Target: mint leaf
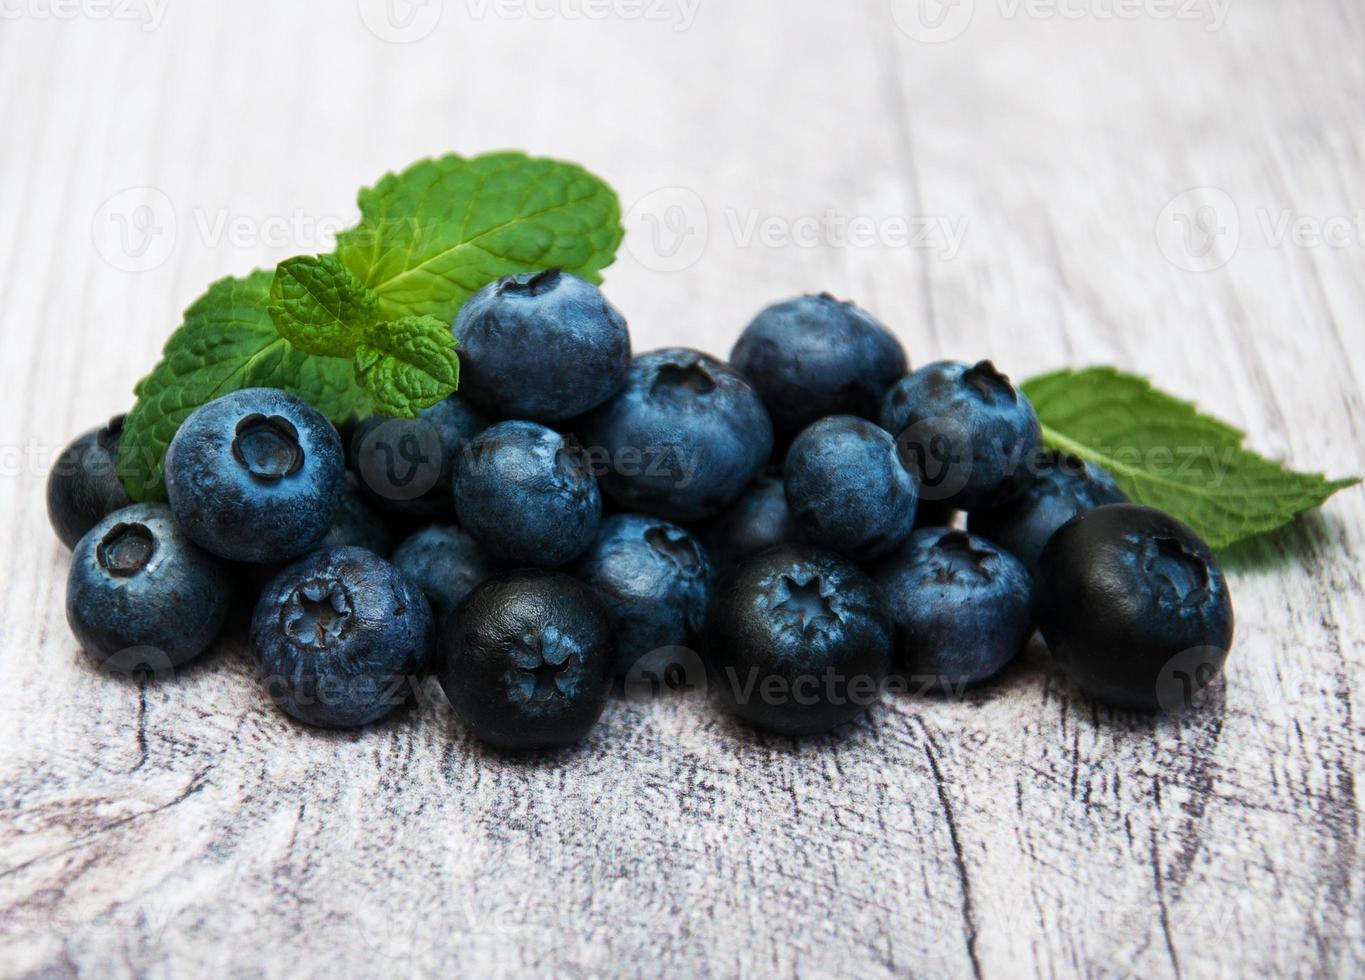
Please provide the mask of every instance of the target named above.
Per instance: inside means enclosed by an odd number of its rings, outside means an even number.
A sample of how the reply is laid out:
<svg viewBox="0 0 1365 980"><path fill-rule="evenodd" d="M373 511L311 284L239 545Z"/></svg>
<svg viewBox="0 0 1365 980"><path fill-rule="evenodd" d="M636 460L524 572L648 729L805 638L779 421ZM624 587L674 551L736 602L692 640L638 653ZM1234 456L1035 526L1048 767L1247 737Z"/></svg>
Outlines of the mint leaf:
<svg viewBox="0 0 1365 980"><path fill-rule="evenodd" d="M1303 512L1319 506L1335 492L1361 482L1357 479L1329 480L1317 474L1297 473L1243 448L1244 433L1198 411L1195 406L1154 389L1147 380L1106 367L1060 371L1029 380L1021 386L1034 405L1043 424L1045 444L1106 467L1134 501L1162 509L1191 526L1215 548L1223 549L1237 541L1284 526Z"/></svg>
<svg viewBox="0 0 1365 980"><path fill-rule="evenodd" d="M354 358L355 377L369 391L380 414L402 417L415 417L421 409L441 401L455 391L459 378L459 362L454 350L455 343L447 323L433 317L410 316L377 325L366 332L365 337L357 346Z"/></svg>
<svg viewBox="0 0 1365 980"><path fill-rule="evenodd" d="M573 164L508 152L465 158L455 155L422 161L360 193L361 223L339 236L337 254L348 270L378 295L382 316L391 320L410 315L432 315L449 324L466 298L480 287L504 275L557 266L599 283L601 269L610 264L623 235L619 202L614 192L597 178Z"/></svg>
<svg viewBox="0 0 1365 980"><path fill-rule="evenodd" d="M244 278L226 278L218 281L186 310L181 327L167 340L160 363L134 389L139 401L126 419L119 446L119 474L133 500L164 500L163 465L165 451L179 426L196 408L229 391L256 386L282 387L307 400L334 421L340 422L353 413L368 414L373 407L367 393L357 390L349 361L336 358L311 356L298 351L279 335L267 310L272 272L259 270Z"/></svg>
<svg viewBox="0 0 1365 980"><path fill-rule="evenodd" d="M348 272L336 255L294 257L280 263L271 284L269 313L280 335L302 352L349 359L363 331L378 320L378 301L373 292Z"/></svg>
<svg viewBox="0 0 1365 980"><path fill-rule="evenodd" d="M558 266L597 282L622 239L619 202L609 187L576 165L509 152L466 159L454 155L418 163L360 193L361 223L339 237L337 254L286 259L275 271L219 280L187 310L182 325L167 342L160 363L136 386L137 403L126 421L120 449L120 473L135 500L164 499L163 456L181 422L199 406L227 392L249 386L280 387L303 397L338 424L353 415L384 414L409 416L449 395L457 386L459 365L448 326L466 297L502 275Z"/></svg>

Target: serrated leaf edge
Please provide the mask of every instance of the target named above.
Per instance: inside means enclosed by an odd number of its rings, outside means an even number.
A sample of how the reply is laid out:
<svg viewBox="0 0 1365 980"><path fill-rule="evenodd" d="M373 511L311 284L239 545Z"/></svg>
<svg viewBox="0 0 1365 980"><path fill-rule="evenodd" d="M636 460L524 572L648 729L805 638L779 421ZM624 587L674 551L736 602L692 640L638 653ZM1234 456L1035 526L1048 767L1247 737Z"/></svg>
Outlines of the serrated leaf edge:
<svg viewBox="0 0 1365 980"><path fill-rule="evenodd" d="M1224 445L1300 480L1318 482L1312 492L1303 488L1265 491L1264 497L1295 496L1321 491L1318 507L1336 493L1362 483L1362 478L1354 477L1332 480L1320 474L1296 471L1282 462L1265 457L1246 447L1246 435L1242 430L1200 410L1195 402L1182 399L1156 387L1149 379L1108 366L1095 366L1081 369L1063 369L1036 376L1021 383L1020 388L1032 398L1028 388L1088 375L1140 384L1143 390L1170 400L1205 422L1216 424L1229 439ZM1216 488L1196 486L1162 477L1150 471L1129 465L1105 455L1042 422L1043 441L1048 448L1070 454L1105 467L1139 503L1143 494L1134 491L1143 482L1158 485L1178 493L1199 495L1220 511L1245 520L1245 514L1228 506L1220 497L1245 496L1245 491L1220 491ZM1299 515L1314 508L1305 508L1281 521L1235 533L1207 528L1195 528L1213 548L1222 549L1286 525Z"/></svg>

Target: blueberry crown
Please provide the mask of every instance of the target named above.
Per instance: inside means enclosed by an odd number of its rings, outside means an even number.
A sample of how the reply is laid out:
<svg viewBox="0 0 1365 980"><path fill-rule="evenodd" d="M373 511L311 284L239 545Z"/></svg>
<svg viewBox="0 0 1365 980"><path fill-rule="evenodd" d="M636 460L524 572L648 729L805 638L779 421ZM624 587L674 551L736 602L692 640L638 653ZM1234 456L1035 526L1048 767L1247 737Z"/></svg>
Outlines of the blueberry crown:
<svg viewBox="0 0 1365 980"><path fill-rule="evenodd" d="M937 562L939 579L944 582L976 579L988 583L993 577L991 562L994 557L992 552L978 548L968 533L954 529L944 534L934 543L933 548Z"/></svg>
<svg viewBox="0 0 1365 980"><path fill-rule="evenodd" d="M657 397L661 392L675 393L685 392L697 395L706 395L716 388L715 378L704 363L698 360L686 363L664 363L658 369L650 392Z"/></svg>
<svg viewBox="0 0 1365 980"><path fill-rule="evenodd" d="M99 564L104 570L117 577L129 577L142 570L148 563L155 552L156 540L151 530L142 523L118 523L109 530L96 548L96 557Z"/></svg>
<svg viewBox="0 0 1365 980"><path fill-rule="evenodd" d="M277 415L267 416L256 413L244 417L237 425L232 447L233 457L250 472L252 476L262 480L275 481L296 473L303 467L304 451L300 444L296 427L286 419Z"/></svg>
<svg viewBox="0 0 1365 980"><path fill-rule="evenodd" d="M685 571L695 570L702 562L695 542L689 535L679 529L656 525L643 532L645 541L653 551L676 564L680 568Z"/></svg>
<svg viewBox="0 0 1365 980"><path fill-rule="evenodd" d="M1204 558L1189 549L1184 542L1170 536L1158 536L1144 539L1140 544L1142 566L1150 579L1179 605L1201 604L1211 585L1210 569Z"/></svg>
<svg viewBox="0 0 1365 980"><path fill-rule="evenodd" d="M498 284L497 291L501 294L515 293L535 297L552 291L559 283L563 271L558 266L529 275L516 275L504 277Z"/></svg>
<svg viewBox="0 0 1365 980"><path fill-rule="evenodd" d="M319 579L305 583L294 590L285 603L282 613L282 624L285 633L301 645L316 650L323 650L341 638L349 628L352 612L351 598L348 590L341 583L323 579Z"/></svg>
<svg viewBox="0 0 1365 980"><path fill-rule="evenodd" d="M969 368L963 374L963 381L970 387L984 400L994 403L1012 403L1017 401L1017 395L1009 378L998 370L990 360L983 360Z"/></svg>
<svg viewBox="0 0 1365 980"><path fill-rule="evenodd" d="M780 582L781 593L774 608L788 619L803 633L823 623L827 625L839 621L839 616L834 606L832 586L819 575L803 576L783 575Z"/></svg>

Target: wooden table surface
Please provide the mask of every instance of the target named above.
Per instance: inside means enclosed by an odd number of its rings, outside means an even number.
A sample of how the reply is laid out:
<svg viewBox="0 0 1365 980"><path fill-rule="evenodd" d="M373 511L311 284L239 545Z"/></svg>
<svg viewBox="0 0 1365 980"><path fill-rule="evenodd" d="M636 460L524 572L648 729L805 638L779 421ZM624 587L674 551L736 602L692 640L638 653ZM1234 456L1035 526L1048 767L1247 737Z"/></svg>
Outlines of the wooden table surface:
<svg viewBox="0 0 1365 980"><path fill-rule="evenodd" d="M68 555L48 530L41 495L49 459L72 435L122 410L185 306L213 279L323 248L355 215L355 189L424 155L514 147L582 162L614 184L629 211L627 243L606 281L641 350L679 342L723 353L752 313L776 298L822 289L855 299L895 328L914 360L990 356L1015 376L1099 362L1139 372L1247 430L1260 451L1335 476L1365 472L1361 378L1365 363L1364 8L1349 0L890 0L496 0L404 1L9 0L0 7L0 440L5 531L0 591L0 972L11 975L344 977L382 974L1104 976L1359 975L1364 968L1365 622L1360 592L1365 504L1358 489L1232 563L1239 632L1223 691L1194 716L1157 722L1102 710L1080 698L1036 655L966 701L891 699L842 737L797 742L745 733L693 698L615 704L580 750L522 763L487 754L456 728L439 693L369 731L329 734L293 726L256 691L240 641L225 643L170 683L119 682L96 673L75 646L62 614Z"/></svg>

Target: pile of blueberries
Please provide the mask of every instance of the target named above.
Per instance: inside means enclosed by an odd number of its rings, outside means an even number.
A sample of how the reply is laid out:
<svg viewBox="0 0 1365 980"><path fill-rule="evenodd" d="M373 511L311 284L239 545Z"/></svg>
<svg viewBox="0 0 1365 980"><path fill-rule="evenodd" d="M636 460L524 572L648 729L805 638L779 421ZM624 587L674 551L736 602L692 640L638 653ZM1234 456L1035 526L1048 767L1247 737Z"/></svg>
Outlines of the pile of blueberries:
<svg viewBox="0 0 1365 980"><path fill-rule="evenodd" d="M253 601L248 643L265 692L289 716L318 726L364 726L403 703L432 669L461 723L483 742L510 749L562 746L583 737L599 719L614 684L700 682L745 723L784 734L820 733L854 718L894 687L942 698L994 677L1040 632L1053 657L1084 693L1126 709L1182 710L1219 674L1232 640L1233 618L1226 580L1209 548L1187 526L1156 510L1131 504L1103 470L1043 449L1040 423L1026 396L990 363L935 362L910 372L900 343L868 312L824 294L771 305L745 329L727 362L681 347L632 356L626 321L593 284L558 270L505 277L474 294L451 326L462 347L462 391L410 420L368 418L337 429L312 406L278 389L239 389L197 409L182 423L164 459L168 504L131 504L117 476L118 422L80 437L60 457L48 481L48 508L55 531L74 551L67 593L68 622L86 651L114 671L174 669L204 651L245 597Z"/></svg>

